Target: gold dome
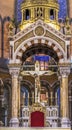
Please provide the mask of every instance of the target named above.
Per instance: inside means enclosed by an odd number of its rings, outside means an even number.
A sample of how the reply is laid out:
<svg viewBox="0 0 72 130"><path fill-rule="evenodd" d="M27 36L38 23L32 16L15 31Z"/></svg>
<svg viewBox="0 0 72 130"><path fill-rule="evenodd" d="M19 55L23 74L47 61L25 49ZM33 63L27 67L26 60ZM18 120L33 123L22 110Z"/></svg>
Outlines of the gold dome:
<svg viewBox="0 0 72 130"><path fill-rule="evenodd" d="M22 4L21 5L22 19L21 25L20 28L22 29L26 27L28 25L34 22L39 19L43 20L45 23L49 24L54 27L58 29L59 29L58 18L59 5L57 1L58 0L24 0Z"/></svg>
<svg viewBox="0 0 72 130"><path fill-rule="evenodd" d="M22 3L22 8L25 4L25 6L28 5L26 6L34 5L32 6L37 5L44 5L42 4L46 5L46 3L48 7L48 5L52 7L52 6L59 7L58 4L58 0L24 0Z"/></svg>

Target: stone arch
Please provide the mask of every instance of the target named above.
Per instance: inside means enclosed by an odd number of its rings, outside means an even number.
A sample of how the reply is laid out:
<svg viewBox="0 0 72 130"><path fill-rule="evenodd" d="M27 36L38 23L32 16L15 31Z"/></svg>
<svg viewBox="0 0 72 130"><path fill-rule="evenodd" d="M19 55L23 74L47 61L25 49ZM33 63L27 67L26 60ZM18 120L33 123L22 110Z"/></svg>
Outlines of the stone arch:
<svg viewBox="0 0 72 130"><path fill-rule="evenodd" d="M29 49L31 49L29 48L36 46L34 47L39 46L43 46L41 47L45 46L49 48L51 51L52 49L52 53L54 50L54 54L52 55L56 54L59 61L59 62L64 60L65 54L64 50L62 48L57 42L52 39L45 37L36 37L38 38L32 37L34 38L31 38L26 41L25 41L21 44L20 45L16 50L14 56L14 62L16 60L20 62L23 54L24 53ZM44 48L43 49L44 51Z"/></svg>
<svg viewBox="0 0 72 130"><path fill-rule="evenodd" d="M29 98L28 95L27 95L27 97L25 96L25 102L24 103L27 103L28 104L28 100L29 100L29 104L32 104L32 100L31 100L32 99L32 92L34 92L34 87L33 84L29 80L26 80L25 79L21 82L20 90L22 92L20 96L22 96L23 95L23 91L26 89L29 92L27 94L29 94ZM28 99L27 102L26 102L26 97ZM26 95L26 92L25 95ZM23 100L23 98L22 99ZM23 101L22 101L23 102Z"/></svg>
<svg viewBox="0 0 72 130"><path fill-rule="evenodd" d="M53 96L55 99L53 99L54 106L56 104L57 100L61 100L60 99L60 95L59 96L60 92L60 83L57 79L53 84L52 86ZM59 89L59 94L58 92L57 97L56 99L56 94L58 89ZM59 109L60 109L60 105L59 104L61 103L59 101L58 105L59 105ZM58 98L59 98L59 99L58 99Z"/></svg>
<svg viewBox="0 0 72 130"><path fill-rule="evenodd" d="M46 86L48 90L50 86L51 87L50 83L46 80L42 79L41 82L41 84L45 85L48 85ZM44 84L44 83L45 83L46 84Z"/></svg>
<svg viewBox="0 0 72 130"><path fill-rule="evenodd" d="M57 89L60 88L60 82L58 80L54 82L52 86L53 91L53 95L54 95Z"/></svg>
<svg viewBox="0 0 72 130"><path fill-rule="evenodd" d="M25 80L25 79L21 82L21 86L24 85L29 86L29 89L33 90L32 89L34 88L32 83L28 80ZM27 88L28 88L28 87L27 86Z"/></svg>
<svg viewBox="0 0 72 130"><path fill-rule="evenodd" d="M60 83L57 79L52 85L53 89L54 88L56 87L57 89L58 85L60 85Z"/></svg>
<svg viewBox="0 0 72 130"><path fill-rule="evenodd" d="M42 86L43 84L44 88L45 86L48 92L50 98L50 90L51 86L47 80L43 80L42 78L41 83Z"/></svg>

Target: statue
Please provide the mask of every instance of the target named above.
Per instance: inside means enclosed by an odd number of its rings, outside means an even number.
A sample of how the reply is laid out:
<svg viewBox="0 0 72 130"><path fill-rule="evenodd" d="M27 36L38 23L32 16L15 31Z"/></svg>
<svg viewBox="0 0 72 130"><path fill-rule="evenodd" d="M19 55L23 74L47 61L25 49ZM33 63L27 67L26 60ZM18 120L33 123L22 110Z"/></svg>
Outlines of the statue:
<svg viewBox="0 0 72 130"><path fill-rule="evenodd" d="M9 36L12 36L16 34L20 31L19 26L19 25L16 21L14 17L13 20L12 18L9 26Z"/></svg>

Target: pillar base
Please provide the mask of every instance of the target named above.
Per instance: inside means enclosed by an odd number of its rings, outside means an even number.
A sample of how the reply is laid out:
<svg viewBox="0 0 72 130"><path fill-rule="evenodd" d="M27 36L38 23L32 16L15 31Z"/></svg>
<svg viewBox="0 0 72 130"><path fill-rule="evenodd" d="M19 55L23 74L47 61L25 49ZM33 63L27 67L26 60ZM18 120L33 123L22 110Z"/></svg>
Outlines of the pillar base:
<svg viewBox="0 0 72 130"><path fill-rule="evenodd" d="M11 118L10 123L9 121L9 126L12 127L19 127L19 120L16 118Z"/></svg>
<svg viewBox="0 0 72 130"><path fill-rule="evenodd" d="M66 128L71 127L70 124L70 120L67 118L62 118L61 121L61 127Z"/></svg>

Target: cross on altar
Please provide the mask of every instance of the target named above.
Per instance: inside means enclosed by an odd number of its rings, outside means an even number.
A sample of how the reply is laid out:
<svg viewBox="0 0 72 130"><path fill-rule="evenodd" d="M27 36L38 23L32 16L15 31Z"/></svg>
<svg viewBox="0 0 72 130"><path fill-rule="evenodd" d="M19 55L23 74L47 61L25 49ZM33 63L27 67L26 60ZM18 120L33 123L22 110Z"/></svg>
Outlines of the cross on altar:
<svg viewBox="0 0 72 130"><path fill-rule="evenodd" d="M38 102L40 102L40 92L41 88L40 81L40 76L47 75L51 75L55 73L56 72L54 72L50 70L43 71L39 70L40 66L39 67L39 63L40 62L36 61L35 66L35 70L32 71L31 69L30 71L28 70L29 71L23 70L21 72L22 77L23 76L27 75L25 76L29 75L33 77L34 77L35 81L35 103Z"/></svg>

